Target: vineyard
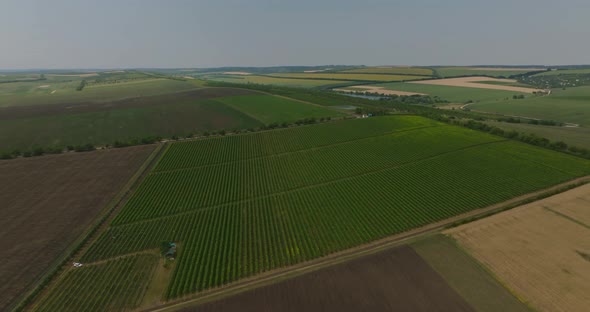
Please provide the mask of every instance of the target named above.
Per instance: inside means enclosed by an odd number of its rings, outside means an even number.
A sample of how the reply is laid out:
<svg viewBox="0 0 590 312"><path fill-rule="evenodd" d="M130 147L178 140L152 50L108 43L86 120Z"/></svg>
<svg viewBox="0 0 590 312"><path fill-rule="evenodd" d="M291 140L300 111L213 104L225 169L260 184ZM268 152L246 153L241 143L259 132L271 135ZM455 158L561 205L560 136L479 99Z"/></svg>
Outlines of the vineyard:
<svg viewBox="0 0 590 312"><path fill-rule="evenodd" d="M76 268L72 268L56 286L60 290L58 294L46 298L36 307L34 311L121 311L130 310L136 307L142 302L145 286L149 281L153 269L158 261L158 257L154 255L139 255L115 260L104 263Z"/></svg>
<svg viewBox="0 0 590 312"><path fill-rule="evenodd" d="M174 271L163 298L172 299L273 269L305 261L461 214L590 173L590 161L530 146L474 131L450 126L417 116L388 116L335 122L317 125L175 143L170 145L162 158L107 229L81 258L85 264L158 248L163 241L180 242ZM81 273L70 273L62 283L73 288L71 294L87 291L71 285L84 279ZM103 274L113 276L125 265L119 264Z"/></svg>

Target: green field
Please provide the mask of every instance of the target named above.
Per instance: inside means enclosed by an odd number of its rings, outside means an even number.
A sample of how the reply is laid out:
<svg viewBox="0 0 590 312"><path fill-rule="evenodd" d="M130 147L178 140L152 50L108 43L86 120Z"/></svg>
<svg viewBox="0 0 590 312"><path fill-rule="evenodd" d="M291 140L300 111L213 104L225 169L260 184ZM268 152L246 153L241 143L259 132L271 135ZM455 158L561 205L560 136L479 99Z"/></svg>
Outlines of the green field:
<svg viewBox="0 0 590 312"><path fill-rule="evenodd" d="M514 70L516 69L506 68L502 70L493 70L477 67L440 67L434 69L440 77L446 77L444 78L459 76L471 76L480 75L498 77L508 77L514 75L523 74L532 71L536 71L539 69L533 68L524 70L520 69Z"/></svg>
<svg viewBox="0 0 590 312"><path fill-rule="evenodd" d="M479 102L502 102L517 94L519 95L524 93L500 90L485 89L461 87L434 85L407 83L387 83L383 84L378 84L374 86L383 87L390 90L425 93L431 96L436 96L449 101L452 103L464 103L468 101Z"/></svg>
<svg viewBox="0 0 590 312"><path fill-rule="evenodd" d="M163 240L180 243L176 264L164 298L174 298L224 284L262 272L308 260L437 221L590 173L590 161L534 147L478 132L443 124L417 116L388 116L335 122L263 132L212 138L172 144L107 229L81 258L86 264L160 247ZM86 290L72 290L73 297Z"/></svg>
<svg viewBox="0 0 590 312"><path fill-rule="evenodd" d="M133 80L118 83L89 85L79 92L75 89L79 85L79 81L44 81L28 82L8 83L0 84L0 107L4 107L26 105L35 105L80 102L95 102L108 101L131 97L146 96L185 91L197 89L198 87L196 83L191 81L184 81L156 78L151 79Z"/></svg>
<svg viewBox="0 0 590 312"><path fill-rule="evenodd" d="M344 116L344 114L319 106L304 103L280 97L264 95L247 95L243 96L239 96L222 98L217 101L230 106L260 121L265 124L291 122L307 118L316 118Z"/></svg>
<svg viewBox="0 0 590 312"><path fill-rule="evenodd" d="M4 111L0 118L0 152L9 152L15 150L30 150L36 147L64 147L70 145L83 145L89 143L97 145L111 144L117 141L123 142L148 137L162 137L183 136L215 130L228 130L254 128L274 123L291 123L304 118L316 118L344 116L340 112L330 109L289 99L238 89L201 89L192 95L183 96L184 92L156 97L146 97L137 102L109 102L106 107L86 106L74 112L67 108L58 113L41 110L45 108L51 108L51 105L42 106L40 111L27 112L28 116L13 116L16 112ZM212 95L204 93L210 90L219 93Z"/></svg>
<svg viewBox="0 0 590 312"><path fill-rule="evenodd" d="M576 69L558 70L554 70L541 73L534 75L535 76L544 76L565 75L573 75L586 74L590 74L590 68L585 68L587 69Z"/></svg>
<svg viewBox="0 0 590 312"><path fill-rule="evenodd" d="M574 123L586 126L590 126L590 86L582 86L584 87L567 88L566 90L558 89L553 89L551 95L540 97L532 97L522 100L512 100L495 102L477 103L470 105L469 108L475 110L508 115L513 115L550 120L554 120L566 123Z"/></svg>
<svg viewBox="0 0 590 312"><path fill-rule="evenodd" d="M0 143L2 152L7 152L15 150L30 150L36 147L58 147L63 148L68 145L81 145L89 143L97 145L110 144L116 141L125 142L136 139L154 136L166 137L177 136L185 136L191 133L195 134L205 131L225 129L229 130L237 129L255 128L264 125L259 121L245 114L216 100L204 100L194 99L135 108L112 109L112 110L64 114L1 120L0 125Z"/></svg>
<svg viewBox="0 0 590 312"><path fill-rule="evenodd" d="M462 250L455 244L453 239L442 235L436 235L412 244L413 249L436 271L444 278L446 282L470 304L476 311L485 312L505 311L508 312L520 312L531 311L528 307L516 297L499 282L488 272L484 268L481 264L467 253Z"/></svg>
<svg viewBox="0 0 590 312"><path fill-rule="evenodd" d="M540 137L546 138L552 141L561 141L567 143L568 145L583 148L590 149L590 128L586 127L560 127L552 126L534 125L526 123L512 123L492 121L486 121L487 124L500 128L507 131L513 130L524 133L529 133L534 134Z"/></svg>
<svg viewBox="0 0 590 312"><path fill-rule="evenodd" d="M295 79L272 77L265 76L247 75L242 76L238 75L207 75L203 77L209 80L232 83L241 83L245 84L249 83L273 85L288 87L311 88L323 86L333 85L346 83L348 81L328 80L300 79Z"/></svg>
<svg viewBox="0 0 590 312"><path fill-rule="evenodd" d="M417 76L386 74L373 74L351 73L342 73L336 72L338 73L280 73L270 74L273 76L284 78L318 79L340 80L353 81L406 81L413 80L422 79L425 77Z"/></svg>
<svg viewBox="0 0 590 312"><path fill-rule="evenodd" d="M408 75L431 76L433 75L433 70L428 68L406 67L365 67L367 68L362 68L350 70L341 71L341 73L358 73L379 74L389 74Z"/></svg>
<svg viewBox="0 0 590 312"><path fill-rule="evenodd" d="M128 311L138 307L141 303L153 271L159 260L158 256L154 254L137 255L94 265L88 265L78 268L72 268L55 286L59 293L54 296L46 297L32 310L40 311Z"/></svg>

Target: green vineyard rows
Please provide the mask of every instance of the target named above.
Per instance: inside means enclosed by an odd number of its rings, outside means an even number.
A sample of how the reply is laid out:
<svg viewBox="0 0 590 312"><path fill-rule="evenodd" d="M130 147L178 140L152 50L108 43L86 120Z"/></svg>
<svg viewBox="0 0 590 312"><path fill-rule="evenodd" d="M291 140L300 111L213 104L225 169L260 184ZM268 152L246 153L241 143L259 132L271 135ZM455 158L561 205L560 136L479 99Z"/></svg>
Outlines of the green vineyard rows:
<svg viewBox="0 0 590 312"><path fill-rule="evenodd" d="M174 270L165 298L176 298L262 272L312 259L477 209L590 173L589 161L470 130L449 126L416 116L389 116L337 122L265 132L192 141L172 144L108 228L83 256L82 262L89 263L158 247L164 241L180 242Z"/></svg>
<svg viewBox="0 0 590 312"><path fill-rule="evenodd" d="M123 258L94 265L87 265L77 268L72 268L55 286L56 291L53 296L46 297L35 307L34 311L128 311L139 306L143 298L147 284L160 257L151 254Z"/></svg>

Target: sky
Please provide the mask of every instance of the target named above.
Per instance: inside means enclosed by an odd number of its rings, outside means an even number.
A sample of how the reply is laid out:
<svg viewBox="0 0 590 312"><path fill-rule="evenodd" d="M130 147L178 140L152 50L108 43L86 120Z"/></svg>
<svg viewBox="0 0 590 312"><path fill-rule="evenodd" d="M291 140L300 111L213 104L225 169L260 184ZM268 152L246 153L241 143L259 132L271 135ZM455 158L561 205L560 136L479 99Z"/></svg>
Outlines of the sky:
<svg viewBox="0 0 590 312"><path fill-rule="evenodd" d="M0 0L0 69L143 68L180 68L236 66L323 65L336 64L359 65L534 65L590 64L590 0L355 0L283 0L92 0Z"/></svg>

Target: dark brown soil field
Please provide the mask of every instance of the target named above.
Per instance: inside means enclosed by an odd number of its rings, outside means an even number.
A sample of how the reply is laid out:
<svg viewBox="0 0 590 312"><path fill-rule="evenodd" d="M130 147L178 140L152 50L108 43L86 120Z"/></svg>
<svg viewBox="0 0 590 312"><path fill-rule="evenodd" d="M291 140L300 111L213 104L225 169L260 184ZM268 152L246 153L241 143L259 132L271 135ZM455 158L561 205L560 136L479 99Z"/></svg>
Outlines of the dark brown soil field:
<svg viewBox="0 0 590 312"><path fill-rule="evenodd" d="M471 307L453 290L445 282L412 248L404 246L324 269L275 284L255 289L230 297L183 310L185 312L237 311L241 312L254 311L455 311L474 311Z"/></svg>
<svg viewBox="0 0 590 312"><path fill-rule="evenodd" d="M105 111L115 109L134 108L138 108L165 103L172 103L185 101L209 99L230 96L256 94L258 92L244 89L228 88L204 88L190 91L160 95L143 97L134 97L113 101L104 101L52 104L44 104L28 106L15 106L0 108L0 120L9 120L13 119L56 115L70 113L81 113Z"/></svg>
<svg viewBox="0 0 590 312"><path fill-rule="evenodd" d="M136 172L153 150L155 146L137 146L127 148L106 150L83 153L74 153L0 161L0 260L0 311L5 311L10 304L27 289L33 286L77 238L92 224L95 219Z"/></svg>

